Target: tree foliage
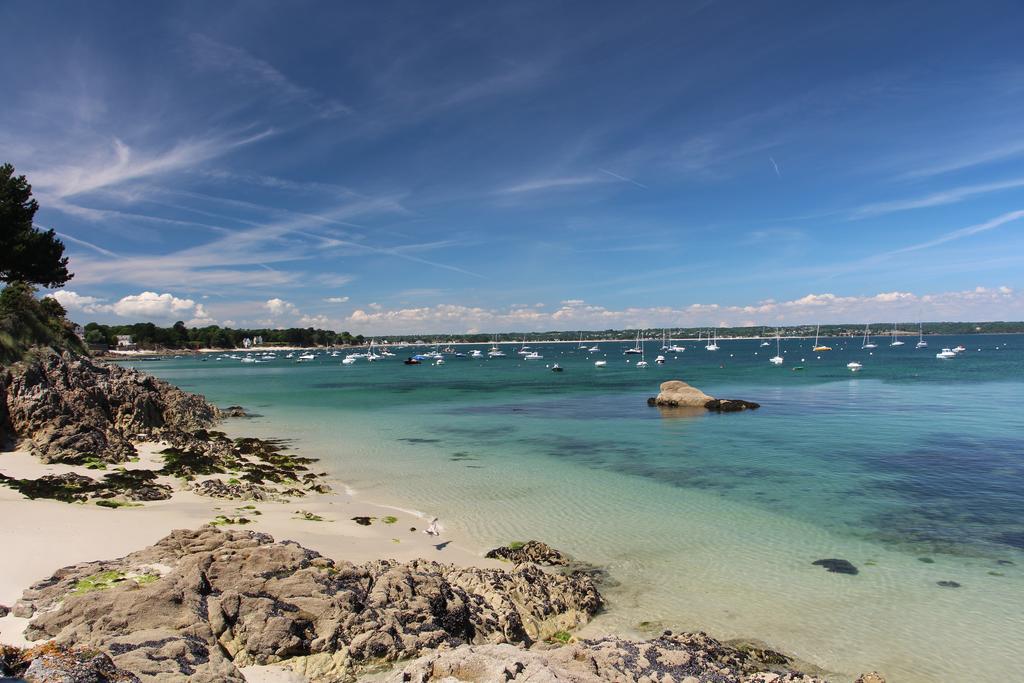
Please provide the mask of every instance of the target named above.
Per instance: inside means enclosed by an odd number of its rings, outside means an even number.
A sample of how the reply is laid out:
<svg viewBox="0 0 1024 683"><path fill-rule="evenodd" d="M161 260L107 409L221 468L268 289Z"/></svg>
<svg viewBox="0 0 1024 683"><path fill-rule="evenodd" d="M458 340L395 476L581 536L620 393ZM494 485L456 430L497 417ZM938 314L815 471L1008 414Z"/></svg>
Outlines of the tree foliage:
<svg viewBox="0 0 1024 683"><path fill-rule="evenodd" d="M39 207L32 195L32 188L24 176L14 176L14 166L8 163L0 166L0 280L7 282L22 281L49 287L60 287L72 278L72 274L67 270L68 258L63 256L64 246L52 230L41 231L34 226L34 217Z"/></svg>
<svg viewBox="0 0 1024 683"><path fill-rule="evenodd" d="M38 300L34 286L17 281L6 285L0 292L0 363L9 363L21 359L32 347L43 346L84 353L84 348L74 331L74 325L64 317L65 311L59 302L49 297Z"/></svg>

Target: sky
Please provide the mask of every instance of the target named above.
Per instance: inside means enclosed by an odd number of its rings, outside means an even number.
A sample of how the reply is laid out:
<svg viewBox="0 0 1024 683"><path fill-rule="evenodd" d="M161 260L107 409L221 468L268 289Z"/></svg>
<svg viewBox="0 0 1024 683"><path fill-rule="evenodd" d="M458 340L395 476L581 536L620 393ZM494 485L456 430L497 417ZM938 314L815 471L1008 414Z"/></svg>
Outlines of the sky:
<svg viewBox="0 0 1024 683"><path fill-rule="evenodd" d="M1024 319L1024 4L1017 2L556 2L99 2L0 3L0 92L0 158L27 176L41 205L36 222L64 239L75 278L55 295L76 321L325 327L369 335L696 326Z"/></svg>

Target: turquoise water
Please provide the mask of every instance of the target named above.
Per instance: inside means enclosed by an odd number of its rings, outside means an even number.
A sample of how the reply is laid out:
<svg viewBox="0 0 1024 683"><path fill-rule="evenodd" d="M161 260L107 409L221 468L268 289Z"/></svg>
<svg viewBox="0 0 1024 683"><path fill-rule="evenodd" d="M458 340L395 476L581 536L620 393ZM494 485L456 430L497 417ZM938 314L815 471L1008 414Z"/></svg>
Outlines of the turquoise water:
<svg viewBox="0 0 1024 683"><path fill-rule="evenodd" d="M222 405L238 403L259 414L245 429L292 439L364 496L438 514L450 531L482 548L515 539L540 538L608 568L618 584L606 587L610 610L587 629L644 634L652 628L704 629L719 637L757 638L846 678L876 668L897 681L1001 681L1018 679L1017 664L1024 655L1024 378L1024 337L977 336L958 339L930 337L928 349L881 346L869 354L858 340L830 340L833 352L812 353L810 340L786 340L782 368L767 363L776 350L751 341L722 341L714 354L693 342L664 364L638 369L617 343L603 343L599 355L579 351L575 344L539 345L543 360L501 359L448 358L445 365L404 366L400 357L345 367L327 354L301 365L283 358L263 364L186 358L137 364ZM725 415L665 412L644 403L666 379L683 379L713 395L758 401L759 411ZM856 577L829 573L810 562L832 557L848 559L861 570ZM938 349L961 342L969 349L951 361L936 360ZM865 365L857 374L845 369L851 359ZM939 587L937 581L956 581L960 588ZM649 361L661 343L647 343ZM606 368L594 368L595 357L609 361ZM550 372L553 361L566 371Z"/></svg>

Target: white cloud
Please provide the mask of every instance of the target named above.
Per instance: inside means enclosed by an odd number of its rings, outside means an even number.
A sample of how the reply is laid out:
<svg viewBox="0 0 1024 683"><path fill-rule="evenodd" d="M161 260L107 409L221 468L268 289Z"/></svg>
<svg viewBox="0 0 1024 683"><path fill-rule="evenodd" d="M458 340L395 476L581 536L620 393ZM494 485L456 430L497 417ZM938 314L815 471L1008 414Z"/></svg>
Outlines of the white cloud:
<svg viewBox="0 0 1024 683"><path fill-rule="evenodd" d="M609 181L607 179L592 175L590 176L562 177L532 180L497 190L499 194L516 194L574 187Z"/></svg>
<svg viewBox="0 0 1024 683"><path fill-rule="evenodd" d="M271 316L278 317L298 313L298 309L291 303L279 298L273 298L266 301L264 305L269 312Z"/></svg>
<svg viewBox="0 0 1024 683"><path fill-rule="evenodd" d="M201 304L191 299L177 297L172 294L147 291L123 297L113 303L105 303L105 299L83 295L71 290L59 290L45 295L57 300L71 313L104 314L134 321L151 321L159 323L165 323L183 319L189 326L201 326L214 324L214 320Z"/></svg>
<svg viewBox="0 0 1024 683"><path fill-rule="evenodd" d="M347 296L340 296L336 297L329 297L324 300L329 303L338 304L347 303L351 298Z"/></svg>
<svg viewBox="0 0 1024 683"><path fill-rule="evenodd" d="M556 310L550 312L518 306L497 309L449 304L424 307L357 309L340 324L352 332L367 334L464 333L472 331L534 331L647 327L755 326L825 323L862 324L866 322L932 320L987 320L1024 318L1024 296L1007 286L930 294L895 291L866 295L840 295L833 293L814 293L786 301L768 299L745 305L724 305L709 303L696 303L678 306L613 309L576 299L565 300Z"/></svg>
<svg viewBox="0 0 1024 683"><path fill-rule="evenodd" d="M95 297L81 295L74 291L61 289L50 293L44 296L56 299L68 312L83 312L92 313L102 311L104 307L102 299Z"/></svg>

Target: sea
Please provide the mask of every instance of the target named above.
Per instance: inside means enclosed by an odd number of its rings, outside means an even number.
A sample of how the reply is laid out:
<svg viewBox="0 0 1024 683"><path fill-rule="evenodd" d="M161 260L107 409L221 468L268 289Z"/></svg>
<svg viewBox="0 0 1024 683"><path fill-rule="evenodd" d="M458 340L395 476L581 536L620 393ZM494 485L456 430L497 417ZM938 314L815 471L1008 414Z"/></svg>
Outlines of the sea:
<svg viewBox="0 0 1024 683"><path fill-rule="evenodd" d="M469 358L473 346L460 346L440 364L405 365L403 359L430 347L395 349L396 357L347 365L323 350L304 363L279 353L262 363L245 363L220 353L129 363L225 406L239 404L255 415L243 427L248 434L286 438L299 453L322 459L322 466L365 499L438 516L447 533L481 552L500 544L537 538L607 570L606 609L582 633L649 637L665 630L703 630L722 640L742 639L782 651L840 681L852 681L859 672L878 670L891 682L1024 681L1024 336L971 335L958 337L928 336L928 348L915 349L915 337L896 348L881 336L875 349L863 350L861 338L822 339L833 350L814 353L812 339L783 339L781 367L772 365L776 341L719 339L717 352L689 340L678 354L661 351L662 340L644 342L646 369L622 351L634 342L600 342L595 353L572 343L532 344L541 359L524 360L517 345L505 344L506 358ZM758 402L760 409L727 414L648 407L662 381L683 380L713 396ZM846 559L858 573L834 573L814 561ZM935 358L942 346L967 348L948 361Z"/></svg>

